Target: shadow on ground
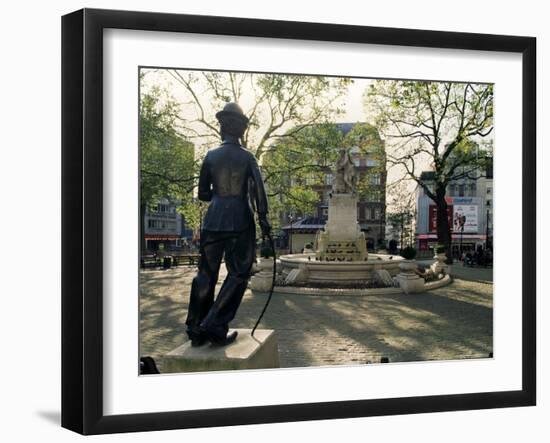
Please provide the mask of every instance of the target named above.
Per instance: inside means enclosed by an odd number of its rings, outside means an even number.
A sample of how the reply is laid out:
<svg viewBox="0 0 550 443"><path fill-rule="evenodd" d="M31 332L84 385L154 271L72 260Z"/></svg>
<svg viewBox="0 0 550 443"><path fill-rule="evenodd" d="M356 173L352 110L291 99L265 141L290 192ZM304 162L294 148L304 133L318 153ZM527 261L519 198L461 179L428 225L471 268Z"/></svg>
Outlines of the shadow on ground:
<svg viewBox="0 0 550 443"><path fill-rule="evenodd" d="M260 328L275 329L278 337L281 367L296 367L377 362L385 355L392 362L405 361L443 360L487 357L492 350L493 311L492 306L492 284L458 279L446 287L423 294L383 296L334 296L274 295ZM141 355L151 355L160 363L161 356L185 341L184 326L191 280L194 275L194 268L179 268L171 271L141 274L140 319L140 337ZM247 291L232 327L252 328L266 300L268 294L253 294Z"/></svg>

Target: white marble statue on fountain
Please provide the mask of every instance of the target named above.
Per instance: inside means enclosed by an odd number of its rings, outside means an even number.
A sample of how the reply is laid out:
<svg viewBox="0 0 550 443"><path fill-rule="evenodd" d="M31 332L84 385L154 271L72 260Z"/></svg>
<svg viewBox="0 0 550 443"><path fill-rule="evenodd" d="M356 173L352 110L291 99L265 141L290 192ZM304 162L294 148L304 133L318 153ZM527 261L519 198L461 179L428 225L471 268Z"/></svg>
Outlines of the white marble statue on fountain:
<svg viewBox="0 0 550 443"><path fill-rule="evenodd" d="M355 193L357 178L356 172L349 150L342 148L339 152L338 158L336 162L336 171L332 189L334 194L346 194Z"/></svg>
<svg viewBox="0 0 550 443"><path fill-rule="evenodd" d="M357 220L357 197L355 191L357 180L357 173L348 149L341 149L335 167L335 177L329 200L328 219L323 230L319 232L316 241L316 260L327 261L363 261L367 259L366 239Z"/></svg>

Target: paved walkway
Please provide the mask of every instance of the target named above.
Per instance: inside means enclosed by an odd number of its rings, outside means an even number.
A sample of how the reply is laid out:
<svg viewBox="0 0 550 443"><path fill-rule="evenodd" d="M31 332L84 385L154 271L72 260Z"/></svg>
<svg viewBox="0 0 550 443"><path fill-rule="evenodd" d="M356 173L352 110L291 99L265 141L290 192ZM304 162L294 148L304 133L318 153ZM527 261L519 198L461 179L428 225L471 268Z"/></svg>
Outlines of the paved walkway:
<svg viewBox="0 0 550 443"><path fill-rule="evenodd" d="M493 267L479 267L463 266L461 262L457 262L452 265L452 271L453 275L457 278L466 280L493 283Z"/></svg>
<svg viewBox="0 0 550 443"><path fill-rule="evenodd" d="M492 284L479 281L470 281L457 278L450 286L421 294L386 296L332 296L274 295L260 328L269 328L277 331L281 367L294 367L379 362L381 357L387 357L393 362L487 357L492 350ZM163 271L142 271L141 276L141 308L140 331L141 355L150 355L160 362L161 356L187 340L184 330L190 284L195 272L194 268L187 267ZM252 328L266 300L267 294L253 294L247 291L232 327Z"/></svg>

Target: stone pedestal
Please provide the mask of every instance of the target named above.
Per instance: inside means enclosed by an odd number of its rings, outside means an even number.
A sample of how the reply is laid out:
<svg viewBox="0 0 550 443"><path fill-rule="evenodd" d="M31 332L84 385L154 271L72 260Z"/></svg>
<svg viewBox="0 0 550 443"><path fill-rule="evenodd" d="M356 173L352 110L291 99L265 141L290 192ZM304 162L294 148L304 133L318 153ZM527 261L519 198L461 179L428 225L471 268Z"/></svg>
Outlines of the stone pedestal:
<svg viewBox="0 0 550 443"><path fill-rule="evenodd" d="M355 241L361 232L357 220L357 197L352 194L332 194L329 200L328 215L325 231L328 235L330 241Z"/></svg>
<svg viewBox="0 0 550 443"><path fill-rule="evenodd" d="M230 345L223 347L219 347L207 344L199 347L192 347L189 341L168 353L163 358L162 373L171 373L209 371L255 369L278 368L279 364L277 338L274 330L257 329L253 338L250 329L237 329L238 333L237 339Z"/></svg>
<svg viewBox="0 0 550 443"><path fill-rule="evenodd" d="M259 272L252 276L249 283L249 287L254 291L265 292L269 292L273 281L273 258L260 258L258 264Z"/></svg>
<svg viewBox="0 0 550 443"><path fill-rule="evenodd" d="M331 195L329 200L328 219L323 231L319 232L317 239L317 247L316 258L322 261L362 261L367 260L367 253L365 237L357 221L357 196L353 194L335 194Z"/></svg>
<svg viewBox="0 0 550 443"><path fill-rule="evenodd" d="M417 265L415 261L405 260L399 264L399 267L401 272L395 277L395 281L399 284L400 288L407 294L424 291L424 287L425 283L423 278L419 277L416 273Z"/></svg>

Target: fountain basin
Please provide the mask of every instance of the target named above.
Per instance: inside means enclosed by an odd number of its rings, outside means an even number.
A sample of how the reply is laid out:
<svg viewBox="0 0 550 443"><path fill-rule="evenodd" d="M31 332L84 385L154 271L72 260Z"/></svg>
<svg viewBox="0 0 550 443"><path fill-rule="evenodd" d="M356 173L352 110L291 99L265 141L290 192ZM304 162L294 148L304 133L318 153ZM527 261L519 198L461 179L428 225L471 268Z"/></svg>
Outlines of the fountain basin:
<svg viewBox="0 0 550 443"><path fill-rule="evenodd" d="M340 288L318 288L290 286L276 286L273 291L278 294L304 295L313 296L390 296L401 295L405 292L399 287L372 288L364 289ZM452 282L452 278L448 274L441 279L436 281L427 282L424 287L424 291L428 291L440 288L449 284Z"/></svg>
<svg viewBox="0 0 550 443"><path fill-rule="evenodd" d="M292 254L280 256L280 264L281 272L285 278L294 269L300 269L305 270L305 274L308 282L315 282L324 283L331 282L335 283L340 282L345 282L350 283L357 282L374 281L376 278L375 271L384 269L387 270L392 277L400 273L399 264L403 259L401 256L395 256L384 254L368 254L368 259L363 261L315 261L315 253L305 253L303 254Z"/></svg>

